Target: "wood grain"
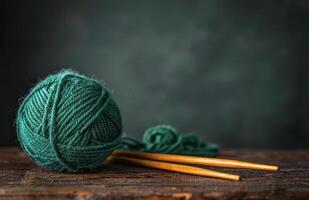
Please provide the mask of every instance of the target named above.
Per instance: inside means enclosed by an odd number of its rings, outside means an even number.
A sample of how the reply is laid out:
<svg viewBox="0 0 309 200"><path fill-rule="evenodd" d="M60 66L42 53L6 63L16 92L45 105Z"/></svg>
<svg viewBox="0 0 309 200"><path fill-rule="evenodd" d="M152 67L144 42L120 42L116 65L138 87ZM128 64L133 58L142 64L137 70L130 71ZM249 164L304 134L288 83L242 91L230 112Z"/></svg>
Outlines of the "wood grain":
<svg viewBox="0 0 309 200"><path fill-rule="evenodd" d="M309 199L309 150L283 150L279 151L257 150L228 150L222 151L219 157L254 162L267 163L281 166L280 171L276 172L250 170L207 167L207 169L218 170L229 173L240 174L243 178L241 182L235 182L176 173L153 169L133 166L126 166L119 164L104 163L101 167L88 173L78 174L53 173L38 167L24 155L21 151L14 147L0 148L0 199L12 199L16 200L33 199L85 199L89 200L110 199L149 199L153 200L162 199L192 199L196 200L207 199Z"/></svg>

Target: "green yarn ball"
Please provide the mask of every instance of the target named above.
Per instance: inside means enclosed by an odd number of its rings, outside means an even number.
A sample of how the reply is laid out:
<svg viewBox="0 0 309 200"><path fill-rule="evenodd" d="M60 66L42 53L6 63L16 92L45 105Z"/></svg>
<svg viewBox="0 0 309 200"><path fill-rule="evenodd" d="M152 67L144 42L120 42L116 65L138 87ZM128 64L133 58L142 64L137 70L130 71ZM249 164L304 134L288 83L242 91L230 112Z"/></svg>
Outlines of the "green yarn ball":
<svg viewBox="0 0 309 200"><path fill-rule="evenodd" d="M30 93L23 101L18 110L16 123L18 140L22 148L29 156L33 160L40 166L47 168L53 171L64 172L77 172L94 168L100 165L105 158L110 155L113 150L120 147L121 143L122 123L120 112L118 107L108 91L97 81L76 73L69 71L64 71L48 77L39 83L32 89Z"/></svg>

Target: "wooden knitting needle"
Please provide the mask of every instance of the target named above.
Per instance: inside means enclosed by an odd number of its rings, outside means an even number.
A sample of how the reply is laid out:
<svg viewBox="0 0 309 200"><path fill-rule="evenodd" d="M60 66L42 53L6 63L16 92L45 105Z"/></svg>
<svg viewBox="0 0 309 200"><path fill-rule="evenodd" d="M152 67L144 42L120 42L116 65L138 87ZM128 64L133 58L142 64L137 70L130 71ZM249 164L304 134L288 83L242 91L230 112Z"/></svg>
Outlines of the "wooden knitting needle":
<svg viewBox="0 0 309 200"><path fill-rule="evenodd" d="M183 165L171 163L163 162L148 160L122 156L114 156L112 155L107 158L108 161L117 162L121 162L140 166L159 169L170 171L183 173L203 176L212 177L230 180L239 181L241 177L237 175L214 171L201 168Z"/></svg>
<svg viewBox="0 0 309 200"><path fill-rule="evenodd" d="M193 156L175 155L168 154L152 153L137 152L129 151L117 150L112 153L112 155L116 155L127 156L146 159L161 161L177 163L190 164L195 164L209 166L215 166L233 168L239 168L252 169L265 170L276 171L280 168L278 166L261 164L239 161L235 160L223 159L216 158L196 157Z"/></svg>

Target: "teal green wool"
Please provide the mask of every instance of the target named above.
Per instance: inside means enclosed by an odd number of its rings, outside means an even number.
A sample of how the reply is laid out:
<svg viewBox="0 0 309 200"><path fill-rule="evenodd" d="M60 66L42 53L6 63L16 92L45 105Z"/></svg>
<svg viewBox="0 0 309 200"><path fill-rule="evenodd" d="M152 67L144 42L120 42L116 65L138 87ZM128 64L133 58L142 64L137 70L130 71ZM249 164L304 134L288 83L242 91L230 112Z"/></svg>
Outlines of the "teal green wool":
<svg viewBox="0 0 309 200"><path fill-rule="evenodd" d="M181 134L174 128L168 125L159 125L148 129L144 134L143 143L128 137L121 137L122 133L122 122L119 108L118 107L108 91L98 81L70 71L64 71L48 77L35 86L21 104L18 111L16 123L18 140L22 149L40 166L47 168L52 171L65 172L78 172L95 168L101 164L105 158L109 156L113 150L118 149L135 150L139 151L178 154L195 155L214 156L219 148L215 145L206 143L199 137L195 134Z"/></svg>
<svg viewBox="0 0 309 200"><path fill-rule="evenodd" d="M184 155L207 156L215 156L218 150L218 146L214 144L207 143L200 138L197 134L191 133L183 134L170 125L158 125L148 129L144 134L143 142L134 139L129 137L123 137L122 142L122 149L138 151L158 153L179 154Z"/></svg>
<svg viewBox="0 0 309 200"><path fill-rule="evenodd" d="M39 165L47 168L53 171L63 171L74 172L97 167L115 149L119 147L121 143L122 123L119 109L107 90L97 81L69 71L65 71L48 77L33 88L29 95L25 98L18 111L17 120L17 135L21 146L26 153Z"/></svg>

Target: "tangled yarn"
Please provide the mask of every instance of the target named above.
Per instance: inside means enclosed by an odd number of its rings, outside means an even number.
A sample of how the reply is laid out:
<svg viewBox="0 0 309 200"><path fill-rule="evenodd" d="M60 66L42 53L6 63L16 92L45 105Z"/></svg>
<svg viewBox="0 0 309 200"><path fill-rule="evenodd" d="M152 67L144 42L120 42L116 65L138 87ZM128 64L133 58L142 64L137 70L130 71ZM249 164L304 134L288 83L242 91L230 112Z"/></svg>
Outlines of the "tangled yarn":
<svg viewBox="0 0 309 200"><path fill-rule="evenodd" d="M173 154L191 155L210 156L215 156L218 150L218 146L214 144L207 143L201 139L198 135L193 133L183 134L179 133L175 128L169 125L158 125L153 127L152 127L145 131L143 138L143 142L139 142L139 141L129 137L123 137L122 142L122 148L127 150L131 150L147 152L164 153Z"/></svg>
<svg viewBox="0 0 309 200"><path fill-rule="evenodd" d="M109 92L97 81L71 71L64 71L48 77L35 86L23 101L18 110L16 123L17 131L17 137L21 147L25 151L28 156L40 166L50 169L51 171L74 172L78 172L94 168L100 165L104 159L110 155L113 150L118 149L123 149L139 151L177 154L194 155L214 156L219 148L215 145L206 143L197 134L180 134L174 127L167 125L160 125L147 129L143 138L143 142L127 137L122 137L122 122L119 108L111 97Z"/></svg>
<svg viewBox="0 0 309 200"><path fill-rule="evenodd" d="M53 171L59 171L76 172L97 167L115 149L119 147L121 143L122 123L119 109L107 90L97 81L70 71L65 71L48 77L33 88L30 93L24 100L19 109L17 115L17 137L22 148L29 156L33 160L39 165L47 168Z"/></svg>

